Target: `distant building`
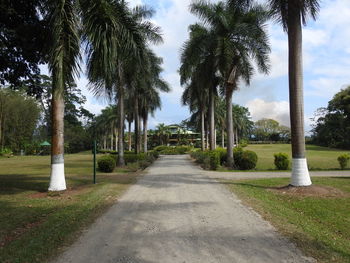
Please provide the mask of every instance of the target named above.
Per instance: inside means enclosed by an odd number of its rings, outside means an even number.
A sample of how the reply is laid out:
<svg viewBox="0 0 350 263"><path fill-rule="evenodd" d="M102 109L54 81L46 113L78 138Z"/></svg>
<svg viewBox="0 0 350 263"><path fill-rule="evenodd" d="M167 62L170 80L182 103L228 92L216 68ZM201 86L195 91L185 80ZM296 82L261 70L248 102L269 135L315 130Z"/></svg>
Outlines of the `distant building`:
<svg viewBox="0 0 350 263"><path fill-rule="evenodd" d="M200 133L197 133L190 130L187 130L179 126L174 124L175 125L170 125L166 127L170 130L170 134L168 142L169 145L189 144L194 145L196 142L201 140L200 137Z"/></svg>

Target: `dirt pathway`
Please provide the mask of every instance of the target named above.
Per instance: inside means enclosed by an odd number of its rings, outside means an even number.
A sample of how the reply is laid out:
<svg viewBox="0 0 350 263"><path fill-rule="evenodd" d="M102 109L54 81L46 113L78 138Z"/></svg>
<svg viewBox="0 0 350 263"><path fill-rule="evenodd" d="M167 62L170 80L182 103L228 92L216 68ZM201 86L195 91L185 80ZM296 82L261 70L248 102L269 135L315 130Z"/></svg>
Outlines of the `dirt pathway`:
<svg viewBox="0 0 350 263"><path fill-rule="evenodd" d="M240 201L222 185L209 177L189 161L188 156L167 156L161 158L148 170L146 175L127 191L125 195L104 215L97 220L81 237L78 241L63 254L56 262L93 263L99 262L128 263L204 263L225 262L229 263L240 262L258 263L289 262L311 262L312 260L304 257L295 246L279 235L272 227L253 211L242 205Z"/></svg>

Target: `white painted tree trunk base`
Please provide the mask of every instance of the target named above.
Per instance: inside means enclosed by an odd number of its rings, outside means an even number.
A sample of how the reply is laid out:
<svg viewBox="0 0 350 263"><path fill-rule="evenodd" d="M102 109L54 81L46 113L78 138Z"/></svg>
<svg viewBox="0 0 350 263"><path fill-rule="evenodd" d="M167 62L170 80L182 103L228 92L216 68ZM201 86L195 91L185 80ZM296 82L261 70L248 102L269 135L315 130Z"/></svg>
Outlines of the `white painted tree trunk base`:
<svg viewBox="0 0 350 263"><path fill-rule="evenodd" d="M50 185L48 190L51 191L61 191L66 190L66 185L64 169L64 163L59 163L61 164L51 164L51 168Z"/></svg>
<svg viewBox="0 0 350 263"><path fill-rule="evenodd" d="M296 186L309 186L312 184L308 169L307 162L306 158L300 158L302 159L297 158L293 158L292 163L292 170L291 185Z"/></svg>

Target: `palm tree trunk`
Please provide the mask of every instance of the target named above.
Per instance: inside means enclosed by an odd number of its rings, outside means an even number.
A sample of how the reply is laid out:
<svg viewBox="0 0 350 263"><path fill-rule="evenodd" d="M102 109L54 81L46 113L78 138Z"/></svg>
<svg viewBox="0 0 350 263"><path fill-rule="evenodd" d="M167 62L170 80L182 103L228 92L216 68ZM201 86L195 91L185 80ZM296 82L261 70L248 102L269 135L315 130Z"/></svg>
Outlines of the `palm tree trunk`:
<svg viewBox="0 0 350 263"><path fill-rule="evenodd" d="M118 112L119 116L118 121L119 121L118 126L118 166L121 167L125 165L124 156L124 120L125 116L124 111L124 88L122 84L119 88L118 97Z"/></svg>
<svg viewBox="0 0 350 263"><path fill-rule="evenodd" d="M53 85L52 100L51 104L52 106L52 132L51 155L51 173L50 180L49 191L61 191L66 190L66 185L64 167L64 103L64 82L63 80L57 81L56 85Z"/></svg>
<svg viewBox="0 0 350 263"><path fill-rule="evenodd" d="M111 135L110 135L111 137L111 141L110 150L113 150L114 141L114 137L113 126L111 128Z"/></svg>
<svg viewBox="0 0 350 263"><path fill-rule="evenodd" d="M131 151L132 143L131 129L131 125L132 123L130 120L128 123L129 127L128 128L128 150Z"/></svg>
<svg viewBox="0 0 350 263"><path fill-rule="evenodd" d="M135 95L134 116L135 114L135 132L134 130L135 136L135 153L138 154L140 153L140 119L138 103L138 97L139 96Z"/></svg>
<svg viewBox="0 0 350 263"><path fill-rule="evenodd" d="M201 109L201 150L204 151L205 149L205 114L203 109Z"/></svg>
<svg viewBox="0 0 350 263"><path fill-rule="evenodd" d="M227 85L226 90L226 104L227 128L227 166L230 168L234 168L233 150L234 144L233 124L232 111L232 101L233 89L232 85Z"/></svg>
<svg viewBox="0 0 350 263"><path fill-rule="evenodd" d="M116 127L114 128L115 142L115 151L118 152L118 132Z"/></svg>
<svg viewBox="0 0 350 263"><path fill-rule="evenodd" d="M206 121L205 124L205 149L207 150L209 147L209 142L208 127L208 121Z"/></svg>
<svg viewBox="0 0 350 263"><path fill-rule="evenodd" d="M303 78L302 55L302 29L300 11L289 14L288 23L288 33L289 55L289 86L290 108L291 133L292 149L292 156L293 160L292 165L292 171L291 184L294 186L308 186L312 184L309 173L305 156L305 147L304 124Z"/></svg>
<svg viewBox="0 0 350 263"><path fill-rule="evenodd" d="M235 132L236 144L238 147L239 143L238 131L236 127Z"/></svg>
<svg viewBox="0 0 350 263"><path fill-rule="evenodd" d="M103 138L104 142L104 150L108 149L107 148L107 139L105 133Z"/></svg>
<svg viewBox="0 0 350 263"><path fill-rule="evenodd" d="M143 117L143 127L144 143L144 152L147 153L148 151L148 135L147 133L148 119L146 115L144 119Z"/></svg>
<svg viewBox="0 0 350 263"><path fill-rule="evenodd" d="M214 103L214 88L210 88L209 95L209 134L210 146L210 150L215 150L215 122Z"/></svg>
<svg viewBox="0 0 350 263"><path fill-rule="evenodd" d="M214 151L217 147L217 141L216 143L217 139L217 132L215 128L214 130Z"/></svg>
<svg viewBox="0 0 350 263"><path fill-rule="evenodd" d="M223 127L221 132L222 134L222 148L225 148L225 130Z"/></svg>

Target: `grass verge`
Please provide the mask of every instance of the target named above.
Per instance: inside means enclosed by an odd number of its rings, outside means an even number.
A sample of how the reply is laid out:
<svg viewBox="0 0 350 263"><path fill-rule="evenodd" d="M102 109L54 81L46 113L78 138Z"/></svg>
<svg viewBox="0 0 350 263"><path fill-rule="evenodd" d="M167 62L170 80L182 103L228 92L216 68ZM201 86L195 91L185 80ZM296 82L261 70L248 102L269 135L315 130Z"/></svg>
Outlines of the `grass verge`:
<svg viewBox="0 0 350 263"><path fill-rule="evenodd" d="M269 188L286 185L289 183L289 179L284 178L235 181L223 181L243 202L253 208L269 221L283 234L297 244L306 255L312 256L320 262L350 262L350 177L346 178L313 178L313 183L321 187L331 187L341 191L344 195L337 197L309 196L309 197L287 194L281 191L273 191Z"/></svg>
<svg viewBox="0 0 350 263"><path fill-rule="evenodd" d="M92 154L66 155L66 178L69 189L63 193L53 194L46 193L49 181L50 157L17 157L0 160L0 262L6 263L19 262L47 262L60 252L64 246L69 245L76 239L82 229L90 224L103 212L116 201L127 188L136 181L137 174L127 167L123 169L117 169L114 173L108 174L97 173L97 185L92 185Z"/></svg>
<svg viewBox="0 0 350 263"><path fill-rule="evenodd" d="M312 145L306 145L306 155L308 162L309 170L317 171L326 170L340 170L339 164L337 160L338 156L345 153L349 153L349 150L333 149L331 148ZM288 154L291 160L291 144L266 144L256 145L252 144L243 149L254 151L258 156L258 160L257 165L255 170L260 171L277 171L274 164L274 154L282 152ZM227 168L223 168L218 171L228 172ZM349 166L347 170L350 170Z"/></svg>

